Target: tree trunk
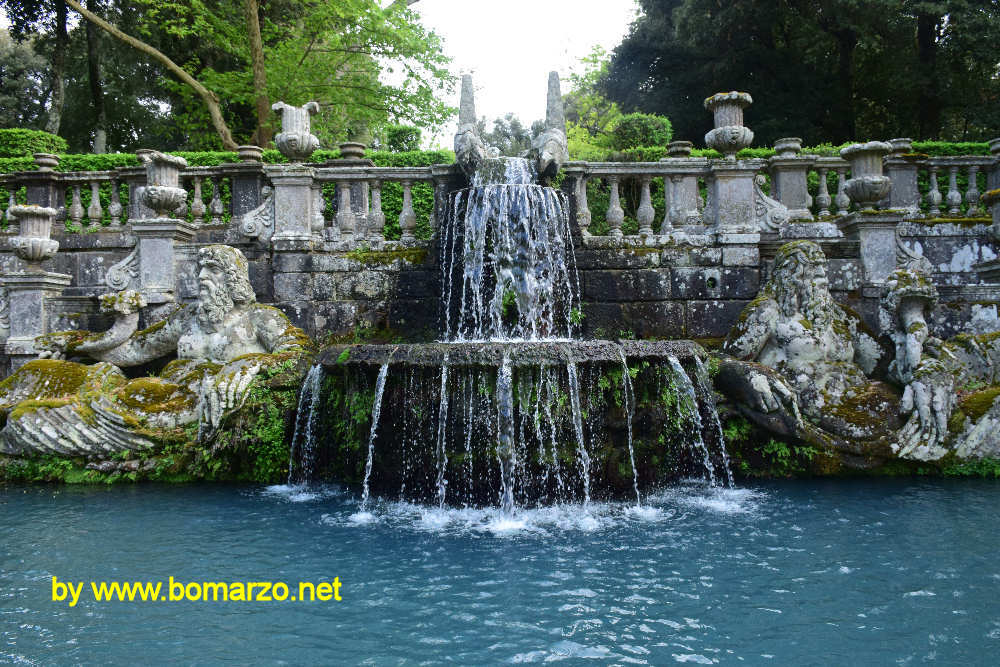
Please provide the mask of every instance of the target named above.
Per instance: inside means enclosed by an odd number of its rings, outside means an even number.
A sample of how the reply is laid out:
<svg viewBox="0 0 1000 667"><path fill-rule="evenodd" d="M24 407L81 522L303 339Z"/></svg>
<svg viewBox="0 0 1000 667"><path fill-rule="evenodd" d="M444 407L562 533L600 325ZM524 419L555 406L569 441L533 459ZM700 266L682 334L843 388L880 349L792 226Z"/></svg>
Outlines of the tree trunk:
<svg viewBox="0 0 1000 667"><path fill-rule="evenodd" d="M205 104L209 112L213 126L219 135L224 149L230 151L237 150L237 145L222 114L218 96L207 88L163 53L152 46L123 32L81 6L77 0L65 0L66 4L79 13L88 21L93 23L116 38L141 52L150 56L159 62L184 83L191 87L199 96Z"/></svg>
<svg viewBox="0 0 1000 667"><path fill-rule="evenodd" d="M918 138L923 140L935 138L939 135L941 127L942 101L936 82L937 78L936 56L937 52L937 32L940 16L920 13L917 17L918 96Z"/></svg>
<svg viewBox="0 0 1000 667"><path fill-rule="evenodd" d="M52 74L52 89L49 112L45 128L46 131L52 134L58 134L61 123L61 117L65 95L65 83L64 79L65 65L65 54L68 44L68 36L66 28L67 12L65 4L60 1L56 1L56 36L54 49L51 60Z"/></svg>
<svg viewBox="0 0 1000 667"><path fill-rule="evenodd" d="M107 126L103 88L100 78L100 63L99 36L93 23L87 21L86 26L86 38L87 42L89 82L94 112L94 132L93 153L102 154L106 153L106 130ZM93 11L95 0L87 0L87 7Z"/></svg>
<svg viewBox="0 0 1000 667"><path fill-rule="evenodd" d="M838 69L838 88L837 93L840 97L841 119L838 139L842 142L856 140L856 121L854 99L854 62L853 57L857 44L857 38L854 31L846 29L837 31L834 35L837 39L839 56Z"/></svg>
<svg viewBox="0 0 1000 667"><path fill-rule="evenodd" d="M259 19L259 8L257 0L245 0L244 4L251 58L257 123L254 139L255 144L262 147L267 147L271 140L272 132L270 126L270 106L266 88L266 74L263 49Z"/></svg>

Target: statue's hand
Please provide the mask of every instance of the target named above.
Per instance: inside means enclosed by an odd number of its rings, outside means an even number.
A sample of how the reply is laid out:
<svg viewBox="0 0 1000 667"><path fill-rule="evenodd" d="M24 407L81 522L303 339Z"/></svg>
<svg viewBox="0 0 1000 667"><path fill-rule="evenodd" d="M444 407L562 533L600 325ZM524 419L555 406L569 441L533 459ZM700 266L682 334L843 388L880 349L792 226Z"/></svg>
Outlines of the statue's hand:
<svg viewBox="0 0 1000 667"><path fill-rule="evenodd" d="M757 364L731 359L725 359L720 364L720 370L715 380L717 388L749 412L751 417L760 424L776 432L793 435L799 431L803 422L795 393L774 369L767 368Z"/></svg>
<svg viewBox="0 0 1000 667"><path fill-rule="evenodd" d="M260 358L252 355L226 364L217 374L207 374L202 379L200 394L201 415L199 426L199 439L204 439L212 436L220 426L225 414L241 406L246 398L249 388L262 366Z"/></svg>
<svg viewBox="0 0 1000 667"><path fill-rule="evenodd" d="M947 450L942 446L949 434L948 425L955 404L954 379L936 359L922 363L913 381L906 386L900 405L900 414L909 418L899 432L893 448L901 457L923 460L934 460L944 455Z"/></svg>

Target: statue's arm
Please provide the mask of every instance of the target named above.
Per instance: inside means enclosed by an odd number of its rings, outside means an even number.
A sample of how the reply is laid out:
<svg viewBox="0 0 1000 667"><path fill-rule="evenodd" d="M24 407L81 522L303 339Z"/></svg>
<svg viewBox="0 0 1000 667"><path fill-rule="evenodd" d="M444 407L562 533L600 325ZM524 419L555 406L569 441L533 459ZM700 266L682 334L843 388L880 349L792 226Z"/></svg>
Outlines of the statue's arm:
<svg viewBox="0 0 1000 667"><path fill-rule="evenodd" d="M136 332L121 344L106 350L88 351L88 356L123 367L142 365L172 353L176 351L178 342L189 320L187 307L178 309L159 322L145 329Z"/></svg>
<svg viewBox="0 0 1000 667"><path fill-rule="evenodd" d="M724 345L723 351L737 359L753 361L758 358L773 335L774 328L779 316L776 304L768 302L757 306L749 305L733 327Z"/></svg>
<svg viewBox="0 0 1000 667"><path fill-rule="evenodd" d="M276 353L292 351L301 351L308 343L308 338L302 330L294 326L283 312L274 307L258 304L253 311L253 319L258 339L263 347L270 353Z"/></svg>

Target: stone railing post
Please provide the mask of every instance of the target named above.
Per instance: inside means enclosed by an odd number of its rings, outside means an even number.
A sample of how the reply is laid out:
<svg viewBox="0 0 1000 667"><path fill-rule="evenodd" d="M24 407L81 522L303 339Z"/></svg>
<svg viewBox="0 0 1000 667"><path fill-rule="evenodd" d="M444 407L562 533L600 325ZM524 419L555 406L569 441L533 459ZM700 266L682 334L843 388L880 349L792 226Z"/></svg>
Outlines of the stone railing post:
<svg viewBox="0 0 1000 667"><path fill-rule="evenodd" d="M891 152L884 160L884 172L891 182L891 188L888 201L888 207L892 209L905 210L907 217L920 217L920 201L921 197L918 187L918 175L919 167L913 155L912 140L908 138L896 138L889 141Z"/></svg>
<svg viewBox="0 0 1000 667"><path fill-rule="evenodd" d="M563 169L564 177L562 189L569 198L571 219L571 231L576 236L584 236L589 235L589 227L591 220L589 205L587 200L586 185L587 180L585 163L574 162L565 164Z"/></svg>
<svg viewBox="0 0 1000 667"><path fill-rule="evenodd" d="M800 156L802 139L798 138L784 138L776 140L775 147L776 155L769 159L769 167L771 178L771 197L779 201L788 208L790 221L814 219L809 209L812 204L807 185L807 174L816 159L809 156Z"/></svg>
<svg viewBox="0 0 1000 667"><path fill-rule="evenodd" d="M401 241L411 241L415 240L414 232L416 225L416 215L412 203L412 182L408 180L404 180L401 184L403 189L403 198L402 207L399 218L399 222L401 231Z"/></svg>
<svg viewBox="0 0 1000 667"><path fill-rule="evenodd" d="M312 186L315 173L314 168L299 164L269 165L264 168L274 188L274 233L271 241L306 243L313 241L312 223L314 200Z"/></svg>
<svg viewBox="0 0 1000 667"><path fill-rule="evenodd" d="M231 219L236 223L247 213L257 208L262 202L261 191L265 183L265 177L262 161L262 149L255 146L239 146L238 151L240 162L235 164L226 165L226 172L230 177L231 199Z"/></svg>
<svg viewBox="0 0 1000 667"><path fill-rule="evenodd" d="M20 233L9 241L17 256L26 263L26 269L3 274L0 278L0 286L6 289L8 297L9 334L5 344L5 351L11 361L12 372L37 355L34 342L36 337L48 332L48 325L50 300L61 295L63 289L70 285L72 276L43 270L41 263L55 255L60 245L50 237L52 224L57 214L54 208L28 205L14 207L13 214L20 223Z"/></svg>
<svg viewBox="0 0 1000 667"><path fill-rule="evenodd" d="M62 182L61 174L55 170L59 163L59 157L53 154L37 153L32 156L38 169L30 172L21 172L18 177L18 184L26 187L26 204L55 209L57 213L57 220L63 218L62 211L65 205L65 188Z"/></svg>
<svg viewBox="0 0 1000 667"><path fill-rule="evenodd" d="M854 144L841 150L841 156L851 163L852 178L846 182L845 191L858 210L838 221L846 237L859 241L864 282L868 284L882 283L896 267L896 227L903 219L903 214L895 211L875 211L873 206L889 196L892 184L882 172L882 157L892 149L889 144L882 142L870 142L863 144Z"/></svg>
<svg viewBox="0 0 1000 667"><path fill-rule="evenodd" d="M176 244L192 242L195 232L194 226L173 216L180 206L186 202L187 192L180 185L180 171L188 165L184 159L153 151L143 151L139 156L146 169L146 183L141 194L143 205L153 212L153 216L130 221L132 230L136 238L135 260L137 264L138 289L151 307L173 302L177 294L176 255Z"/></svg>

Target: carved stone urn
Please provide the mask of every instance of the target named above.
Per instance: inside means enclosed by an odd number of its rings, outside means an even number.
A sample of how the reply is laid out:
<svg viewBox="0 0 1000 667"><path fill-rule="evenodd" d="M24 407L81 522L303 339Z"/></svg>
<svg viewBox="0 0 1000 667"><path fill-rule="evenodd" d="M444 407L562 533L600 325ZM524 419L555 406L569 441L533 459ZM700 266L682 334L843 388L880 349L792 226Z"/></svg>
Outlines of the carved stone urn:
<svg viewBox="0 0 1000 667"><path fill-rule="evenodd" d="M263 149L260 147L252 145L242 145L237 147L238 159L242 162L262 162L262 157Z"/></svg>
<svg viewBox="0 0 1000 667"><path fill-rule="evenodd" d="M187 193L180 185L180 171L187 166L186 160L180 157L168 155L160 152L143 150L137 153L139 160L145 164L147 180L141 194L142 200L145 205L156 212L158 217L167 218L186 202Z"/></svg>
<svg viewBox="0 0 1000 667"><path fill-rule="evenodd" d="M40 152L40 153L33 153L33 159L40 172L51 172L58 166L60 159L58 155Z"/></svg>
<svg viewBox="0 0 1000 667"><path fill-rule="evenodd" d="M57 214L55 209L33 205L15 205L9 208L20 224L20 235L11 238L10 242L17 256L32 265L38 265L42 261L54 256L60 247L58 242L50 238L52 221ZM35 271L41 268L34 266Z"/></svg>
<svg viewBox="0 0 1000 667"><path fill-rule="evenodd" d="M311 124L310 117L319 111L319 106L317 102L310 102L301 107L292 106L282 102L277 102L272 105L272 110L282 114L282 132L276 135L274 139L278 150L292 162L305 162L319 146L319 139L311 133Z"/></svg>
<svg viewBox="0 0 1000 667"><path fill-rule="evenodd" d="M693 146L692 142L679 140L670 142L667 147L667 155L671 158L686 158L691 156Z"/></svg>
<svg viewBox="0 0 1000 667"><path fill-rule="evenodd" d="M859 208L873 208L875 204L888 196L891 189L891 180L883 174L882 157L892 151L892 146L885 142L874 141L861 144L854 144L841 150L841 157L850 162L852 178L846 181L844 191Z"/></svg>
<svg viewBox="0 0 1000 667"><path fill-rule="evenodd" d="M788 137L784 138L780 138L775 141L774 148L775 152L778 157L787 158L796 157L801 152L802 146L802 139L797 137Z"/></svg>
<svg viewBox="0 0 1000 667"><path fill-rule="evenodd" d="M752 98L748 93L732 91L725 93L718 93L708 98L704 102L705 108L713 112L715 128L705 135L705 141L708 146L724 154L726 159L734 160L737 152L751 145L755 134L748 128L743 125L743 109L752 104Z"/></svg>

